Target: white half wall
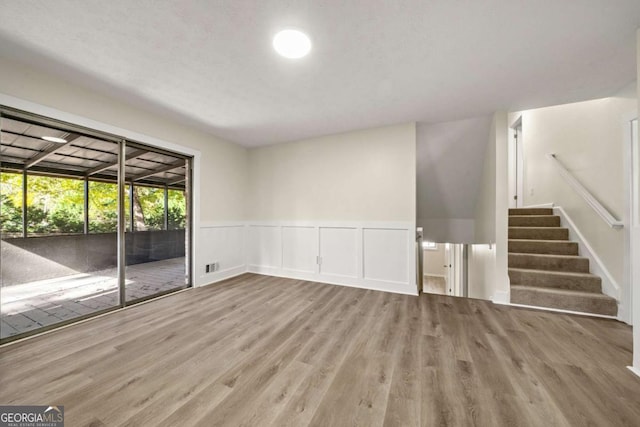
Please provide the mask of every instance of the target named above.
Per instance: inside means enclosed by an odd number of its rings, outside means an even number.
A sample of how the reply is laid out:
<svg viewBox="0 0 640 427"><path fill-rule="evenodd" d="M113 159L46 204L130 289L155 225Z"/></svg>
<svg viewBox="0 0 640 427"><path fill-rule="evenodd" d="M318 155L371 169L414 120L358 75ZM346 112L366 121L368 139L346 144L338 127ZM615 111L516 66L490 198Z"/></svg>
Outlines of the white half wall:
<svg viewBox="0 0 640 427"><path fill-rule="evenodd" d="M249 180L247 238L249 249L248 271L258 273L403 293L416 294L415 217L416 130L414 122L256 148L249 150Z"/></svg>
<svg viewBox="0 0 640 427"><path fill-rule="evenodd" d="M250 246L247 271L255 273L370 289L413 295L418 295L415 280L415 244L412 237L414 233L413 223L331 222L269 222L249 221L246 226L247 240Z"/></svg>

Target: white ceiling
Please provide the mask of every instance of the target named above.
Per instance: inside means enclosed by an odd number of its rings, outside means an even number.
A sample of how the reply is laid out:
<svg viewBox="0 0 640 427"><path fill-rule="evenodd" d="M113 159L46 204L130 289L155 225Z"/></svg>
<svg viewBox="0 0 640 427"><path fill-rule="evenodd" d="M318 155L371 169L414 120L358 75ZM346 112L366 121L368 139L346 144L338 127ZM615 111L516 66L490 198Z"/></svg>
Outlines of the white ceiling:
<svg viewBox="0 0 640 427"><path fill-rule="evenodd" d="M155 112L173 115L176 119L247 146L254 146L407 121L440 122L484 115L499 109L523 109L610 95L635 79L635 29L640 26L640 0L480 0L387 1L383 0L272 1L208 0L138 1L124 0L2 1L0 8L0 54L31 64ZM314 45L311 54L302 60L288 60L274 54L270 38L283 27L297 27L308 32Z"/></svg>

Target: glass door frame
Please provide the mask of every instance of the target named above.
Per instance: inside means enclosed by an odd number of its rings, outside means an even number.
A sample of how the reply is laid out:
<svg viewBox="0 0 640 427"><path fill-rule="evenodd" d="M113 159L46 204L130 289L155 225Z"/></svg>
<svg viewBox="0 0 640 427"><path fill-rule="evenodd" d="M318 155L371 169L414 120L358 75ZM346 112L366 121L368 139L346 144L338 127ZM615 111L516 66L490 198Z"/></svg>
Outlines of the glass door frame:
<svg viewBox="0 0 640 427"><path fill-rule="evenodd" d="M135 304L189 288L194 286L193 267L194 259L193 176L193 169L194 157L190 155L159 148L147 143L141 143L127 138L79 125L0 104L0 129L2 129L2 121L5 117L28 121L46 126L59 126L66 129L73 129L81 134L113 142L118 143L117 170L118 206L117 237L117 280L119 296L119 303L111 307L86 314L28 331L0 339L0 345L52 330L121 309ZM143 147L149 151L178 157L185 160L185 249L185 285L130 301L126 301L126 223L125 200L126 178L125 173L127 144ZM24 211L27 201L23 200L23 227L26 219ZM85 232L89 225L87 218L87 213L85 210ZM88 202L88 194L85 187L85 209ZM0 259L0 272L3 267L2 259ZM28 174L25 168L23 174Z"/></svg>

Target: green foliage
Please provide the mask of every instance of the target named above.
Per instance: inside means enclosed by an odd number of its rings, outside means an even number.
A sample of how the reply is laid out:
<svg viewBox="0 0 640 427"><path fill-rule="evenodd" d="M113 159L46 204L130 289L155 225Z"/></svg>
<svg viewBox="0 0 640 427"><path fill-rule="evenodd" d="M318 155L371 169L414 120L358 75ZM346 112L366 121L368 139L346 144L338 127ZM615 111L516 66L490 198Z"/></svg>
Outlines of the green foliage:
<svg viewBox="0 0 640 427"><path fill-rule="evenodd" d="M159 230L163 229L164 223L164 190L159 188L134 186L135 191L134 194L135 220L135 230Z"/></svg>
<svg viewBox="0 0 640 427"><path fill-rule="evenodd" d="M84 180L69 178L29 175L27 182L27 234L32 235L82 233L84 229ZM118 194L117 184L89 181L89 233L117 232ZM22 233L22 173L1 172L0 177L0 213L1 229L3 233ZM135 231L152 230L161 230L164 226L164 189L142 186L134 186ZM168 215L169 229L181 229L185 227L186 207L184 192L177 190L168 190ZM125 198L125 207L127 227L131 224L130 211L130 196ZM127 186L127 195L131 189Z"/></svg>
<svg viewBox="0 0 640 427"><path fill-rule="evenodd" d="M84 226L84 194L83 181L78 179L43 176L33 176L29 175L27 181L27 234L53 234L82 233Z"/></svg>
<svg viewBox="0 0 640 427"><path fill-rule="evenodd" d="M16 207L12 199L4 194L0 194L0 221L3 233L22 233L22 211L21 207Z"/></svg>
<svg viewBox="0 0 640 427"><path fill-rule="evenodd" d="M118 197L117 184L91 181L89 184L89 233L98 233L117 232ZM126 199L125 211L128 213L128 199Z"/></svg>
<svg viewBox="0 0 640 427"><path fill-rule="evenodd" d="M170 230L179 229L184 229L186 225L186 205L185 194L183 191L173 190L168 190L168 225Z"/></svg>

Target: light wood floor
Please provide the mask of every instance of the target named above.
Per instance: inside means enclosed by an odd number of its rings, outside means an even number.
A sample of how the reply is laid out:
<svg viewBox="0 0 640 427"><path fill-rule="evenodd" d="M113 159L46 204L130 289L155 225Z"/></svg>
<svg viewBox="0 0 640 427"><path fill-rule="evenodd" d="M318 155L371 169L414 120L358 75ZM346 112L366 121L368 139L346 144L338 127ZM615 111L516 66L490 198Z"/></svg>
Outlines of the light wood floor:
<svg viewBox="0 0 640 427"><path fill-rule="evenodd" d="M65 405L67 426L156 426L263 426L367 426L468 425L491 426L601 426L640 425L640 380L624 367L631 362L631 328L615 321L551 313L494 305L485 301L430 295L415 297L262 276L246 275L220 284L190 290L22 342L0 348L0 404L28 404Z"/></svg>

